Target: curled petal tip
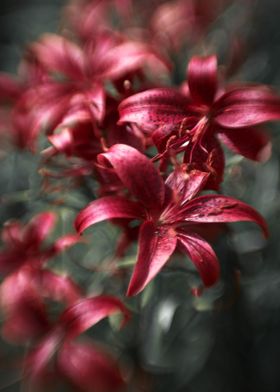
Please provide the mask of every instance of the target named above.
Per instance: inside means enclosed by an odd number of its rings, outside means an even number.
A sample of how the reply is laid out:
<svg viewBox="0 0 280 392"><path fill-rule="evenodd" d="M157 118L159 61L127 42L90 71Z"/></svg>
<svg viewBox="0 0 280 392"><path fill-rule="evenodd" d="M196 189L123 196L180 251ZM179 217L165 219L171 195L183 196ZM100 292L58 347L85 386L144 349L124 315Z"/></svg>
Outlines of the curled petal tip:
<svg viewBox="0 0 280 392"><path fill-rule="evenodd" d="M80 234L88 228L96 223L100 222L104 220L112 219L117 218L130 218L132 219L141 217L141 209L137 203L128 200L122 197L116 196L107 196L94 201L84 208L77 216L74 224L77 232Z"/></svg>

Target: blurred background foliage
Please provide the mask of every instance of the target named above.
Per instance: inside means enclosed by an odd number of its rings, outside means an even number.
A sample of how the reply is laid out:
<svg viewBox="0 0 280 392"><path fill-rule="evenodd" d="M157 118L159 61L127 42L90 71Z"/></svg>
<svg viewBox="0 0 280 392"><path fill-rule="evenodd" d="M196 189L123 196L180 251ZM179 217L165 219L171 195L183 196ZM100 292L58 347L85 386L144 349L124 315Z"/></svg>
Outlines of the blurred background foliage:
<svg viewBox="0 0 280 392"><path fill-rule="evenodd" d="M269 241L265 242L257 229L250 225L234 225L226 236L221 237L214 246L222 265L223 277L218 285L204 292L201 297L193 297L189 290L199 283L190 263L186 267L181 255L157 277L141 295L128 301L128 306L135 311L131 326L117 333L114 320L101 322L90 334L97 340L105 341L111 345L128 370L134 373L129 391L180 392L280 392L280 223L279 170L280 148L280 128L277 124L270 127L273 143L273 155L266 164L257 164L230 156L222 192L241 199L257 208L268 220L270 231ZM276 0L234 1L217 19L205 40L213 52L218 51L221 65L226 59L228 46L232 38L237 37L244 48L244 61L235 75L235 79L270 84L280 91L280 31L279 26L280 2ZM92 198L93 184L87 183L88 191L82 194L79 190L66 190L59 195L68 201L63 208L49 195L41 193L41 177L37 170L39 157L26 152L13 151L1 152L0 177L0 223L12 218L21 218L26 221L37 212L49 208L58 212L60 219L54 237L71 230L74 215ZM0 71L15 73L25 45L47 31L59 31L61 10L65 0L0 0ZM53 264L71 271L76 280L87 288L88 293L108 292L119 295L119 280L107 279L115 272L109 268L118 231L106 222L89 231L87 248L80 244ZM2 342L0 356L0 391L20 391L21 373L14 370L22 350ZM196 51L195 47L177 59L178 66L174 80L182 82L186 61ZM135 253L133 248L123 264L129 264ZM130 272L124 268L124 273L129 277Z"/></svg>

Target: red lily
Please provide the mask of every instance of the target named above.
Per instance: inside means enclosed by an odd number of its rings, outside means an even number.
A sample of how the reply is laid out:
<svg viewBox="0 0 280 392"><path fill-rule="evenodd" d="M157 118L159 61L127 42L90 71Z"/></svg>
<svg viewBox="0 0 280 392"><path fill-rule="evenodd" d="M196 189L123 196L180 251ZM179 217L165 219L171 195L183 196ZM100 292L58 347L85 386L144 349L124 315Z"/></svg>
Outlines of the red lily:
<svg viewBox="0 0 280 392"><path fill-rule="evenodd" d="M269 121L280 119L280 98L270 88L260 85L248 85L230 86L223 92L219 91L218 87L217 60L215 55L206 57L193 57L189 63L187 87L185 93L169 88L159 88L136 94L124 100L119 107L120 115L120 123L131 122L150 132L153 132L153 139L161 153L166 147L186 151L185 162L194 165L200 164L200 168L205 170L206 158L215 145L215 160L223 161L222 153L218 145L218 138L233 151L250 159L259 161L267 159L270 153L270 143L264 132L255 126ZM204 153L205 157L197 161L197 156ZM223 170L222 162L220 173Z"/></svg>
<svg viewBox="0 0 280 392"><path fill-rule="evenodd" d="M45 262L61 252L66 248L75 244L79 241L79 236L71 234L63 236L58 239L52 245L42 248L42 244L47 238L54 225L56 216L50 212L45 212L37 215L27 224L23 227L18 221L8 222L2 232L2 238L6 246L0 253L0 274L8 275L4 280L0 287L1 293L1 307L5 315L5 322L3 328L3 333L6 338L13 341L25 341L40 335L48 330L49 323L44 303L44 298L49 297L56 301L70 303L79 298L79 289L71 279L57 275L42 268Z"/></svg>
<svg viewBox="0 0 280 392"><path fill-rule="evenodd" d="M94 161L97 155L103 151L101 144L100 137L98 138L95 133L93 125L91 121L84 121L74 125L73 127L65 127L59 130L59 132L53 134L48 137L49 141L52 143L53 147L48 148L44 153L51 156L58 154L64 154L68 157L76 157L81 159L84 161Z"/></svg>
<svg viewBox="0 0 280 392"><path fill-rule="evenodd" d="M51 212L42 212L44 213L37 214L30 222L23 226L19 221L10 221L5 224L2 233L2 239L5 244L4 249L0 253L0 273L5 275L14 272L26 264L35 266L36 267L41 267L45 261L59 253L66 248L75 244L79 241L78 235L68 234L61 237L50 246L43 248L42 247L43 242L47 239L54 226L56 218L55 214Z"/></svg>
<svg viewBox="0 0 280 392"><path fill-rule="evenodd" d="M76 35L85 42L93 39L97 32L99 32L112 29L112 24L110 18L112 15L117 14L118 19L121 23L123 18L125 18L125 23L130 22L132 17L131 12L131 0L107 0L103 1L97 0L71 0L66 7L65 14L67 20Z"/></svg>
<svg viewBox="0 0 280 392"><path fill-rule="evenodd" d="M31 131L32 128L31 123L31 114L29 110L27 110L28 105L32 106L34 96L29 82L20 80L5 74L0 74L0 83L1 125L1 136L3 135L4 140L8 140L12 144L20 148L28 146L32 148L34 144L34 138Z"/></svg>
<svg viewBox="0 0 280 392"><path fill-rule="evenodd" d="M99 156L99 161L104 164L109 162L120 179L137 201L121 196L108 196L92 202L79 213L75 223L77 231L81 233L90 226L106 219L121 218L137 219L143 221L139 233L139 246L137 260L129 286L127 295L134 295L142 291L145 287L163 267L175 250L177 244L185 251L197 268L205 285L210 286L216 282L219 276L219 265L215 253L209 244L195 232L195 224L207 223L251 221L260 225L265 235L267 235L267 227L263 218L252 208L243 202L227 196L213 195L195 196L202 190L209 174L198 171L193 171L188 174L182 171L178 170L170 174L165 183L157 170L145 155L130 146L118 144L110 148L108 152Z"/></svg>
<svg viewBox="0 0 280 392"><path fill-rule="evenodd" d="M126 144L132 146L140 151L144 151L146 144L146 139L144 134L139 130L133 129L126 125L117 125L119 117L118 111L118 107L120 100L108 95L106 103L106 114L103 122L101 126L102 129L105 129L105 140L107 145L111 146L115 144Z"/></svg>
<svg viewBox="0 0 280 392"><path fill-rule="evenodd" d="M41 170L41 174L44 178L44 183L45 191L52 191L49 182L52 179L57 179L68 177L78 178L81 176L87 176L92 174L94 170L94 163L97 155L103 151L102 141L100 137L97 136L98 131L94 126L90 119L84 119L86 120L76 123L71 126L65 126L59 129L54 133L48 136L48 140L53 145L41 152L44 159L44 165L47 164L47 169L45 167ZM57 191L57 183L53 188ZM48 168L49 167L53 168L50 171Z"/></svg>
<svg viewBox="0 0 280 392"><path fill-rule="evenodd" d="M37 121L34 125L35 129L45 127L52 131L66 118L72 117L72 121L84 121L85 113L94 122L100 123L104 119L105 109L105 82L117 80L129 73L138 70L148 63L153 67L155 65L161 68L166 66L164 62L150 47L145 44L125 40L112 33L106 32L98 34L93 41L87 44L83 49L66 39L57 35L46 35L39 41L33 44L30 50L32 56L44 70L50 74L50 78L37 88L37 100L36 107L38 111Z"/></svg>
<svg viewBox="0 0 280 392"><path fill-rule="evenodd" d="M229 2L228 0L210 0L206 3L200 0L176 0L169 1L153 0L152 4L146 0L139 1L135 0L86 0L76 1L70 2L66 9L66 16L72 28L79 38L85 41L92 39L96 31L115 28L115 19L118 18L119 29L132 31L137 34L141 34L146 40L153 40L155 43L169 49L178 50L183 43L200 39L209 26L221 11Z"/></svg>
<svg viewBox="0 0 280 392"><path fill-rule="evenodd" d="M102 143L101 130L93 123L88 113L82 112L78 115L80 120L78 123L75 123L75 117L77 113L76 111L73 116L70 115L65 117L63 122L58 127L58 131L48 136L48 139L53 146L46 149L43 153L45 158L53 157L58 154L64 154L68 157L76 157L84 161L85 166L89 168L89 162L94 162L98 154L104 152L104 147ZM111 97L107 97L106 106L107 107L106 114L100 128L106 130L103 132L104 144L111 145L118 143L124 143L132 146L140 150L144 150L144 138L141 132L138 134L129 130L127 126L117 126L118 114L117 108L119 102ZM91 164L91 171L93 165Z"/></svg>
<svg viewBox="0 0 280 392"><path fill-rule="evenodd" d="M24 59L20 64L17 77L11 76L7 74L0 74L0 103L5 105L4 108L6 116L4 118L1 114L1 122L3 127L3 119L4 121L4 128L7 136L11 138L10 142L20 148L27 148L34 149L38 131L34 125L38 121L37 118L38 114L35 108L38 99L37 88L47 79L47 75L36 62L26 61L28 59Z"/></svg>
<svg viewBox="0 0 280 392"><path fill-rule="evenodd" d="M96 344L94 344L89 340L82 342L75 342L74 339L106 317L121 311L123 317L122 326L126 323L130 317L128 311L121 301L114 297L101 295L97 297L85 298L68 307L62 314L50 333L39 343L27 357L25 364L25 372L28 382L34 387L42 388L52 377L52 382L64 378L74 387L82 391L88 392L94 390L101 392L119 391L124 385L124 380L116 361L105 349ZM50 372L51 367L53 369L51 374Z"/></svg>
<svg viewBox="0 0 280 392"><path fill-rule="evenodd" d="M7 74L1 73L0 74L0 100L1 104L4 103L8 103L16 101L20 96L22 92L22 87L23 87L19 81L15 78L14 78Z"/></svg>
<svg viewBox="0 0 280 392"><path fill-rule="evenodd" d="M176 0L174 1L167 1L157 7L151 20L151 27L156 39L160 41L164 46L168 45L177 52L183 44L187 42L194 42L202 38L207 29L221 11L228 1L212 0L205 2L198 0Z"/></svg>
<svg viewBox="0 0 280 392"><path fill-rule="evenodd" d="M26 265L6 278L0 287L1 299L1 309L5 318L2 328L2 335L5 339L14 343L26 343L41 336L50 331L52 325L46 304L46 298L69 306L81 298L81 293L79 287L74 283L72 279L66 276L58 275L51 271L46 269L37 269Z"/></svg>

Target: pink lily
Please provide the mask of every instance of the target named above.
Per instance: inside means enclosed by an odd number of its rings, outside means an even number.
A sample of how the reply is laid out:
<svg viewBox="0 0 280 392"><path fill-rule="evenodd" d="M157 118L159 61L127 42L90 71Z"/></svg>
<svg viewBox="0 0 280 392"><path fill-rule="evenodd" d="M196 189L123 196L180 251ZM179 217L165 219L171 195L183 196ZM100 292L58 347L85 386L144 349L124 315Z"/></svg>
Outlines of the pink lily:
<svg viewBox="0 0 280 392"><path fill-rule="evenodd" d="M71 25L72 29L79 38L86 42L92 40L96 34L106 30L112 30L112 25L109 17L116 13L120 22L124 19L126 23L131 21L132 15L131 11L132 1L130 0L106 0L102 1L96 0L83 0L79 1L73 0L67 4L65 11L65 15L68 22Z"/></svg>
<svg viewBox="0 0 280 392"><path fill-rule="evenodd" d="M6 246L0 253L0 274L7 275L0 287L1 299L1 307L4 312L5 320L3 327L3 334L8 340L20 342L37 337L48 330L49 323L44 303L44 299L48 297L60 302L72 303L80 297L80 290L70 278L60 276L43 268L45 263L68 247L75 244L80 240L77 235L70 234L60 237L53 244L42 248L42 243L46 240L55 223L56 214L49 212L44 212L37 215L27 224L23 226L17 221L7 223L2 232L2 238Z"/></svg>
<svg viewBox="0 0 280 392"><path fill-rule="evenodd" d="M219 146L219 139L231 150L247 158L258 161L266 160L270 154L270 142L265 133L255 126L270 121L280 119L280 98L274 91L264 85L240 85L230 86L222 93L218 88L217 60L215 55L206 57L192 57L188 67L188 80L184 92L169 88L153 89L133 95L123 101L119 107L120 115L119 123L133 123L153 134L154 141L160 152L172 148L176 151L185 151L185 162L192 165L200 165L200 170L205 170L205 163L207 158L203 158L198 161L196 156L201 154L207 156L212 150L213 145ZM223 170L223 155L220 148L216 147L215 160L221 161L220 174Z"/></svg>
<svg viewBox="0 0 280 392"><path fill-rule="evenodd" d="M28 355L25 364L25 373L28 383L39 390L51 380L52 385L56 381L64 379L74 387L82 391L88 392L94 390L101 392L119 391L124 385L124 380L116 360L109 354L108 350L101 347L97 344L93 343L89 339L77 342L73 340L103 319L113 314L120 312L123 315L122 326L126 324L130 316L129 312L119 299L112 296L99 295L101 296L81 299L67 308L62 314L59 319L50 332Z"/></svg>
<svg viewBox="0 0 280 392"><path fill-rule="evenodd" d="M106 94L104 83L108 81L114 81L126 76L130 72L136 72L146 64L166 69L166 64L148 45L138 42L126 40L112 33L104 32L96 35L95 40L90 42L83 48L64 38L54 34L46 35L39 41L31 46L30 53L42 68L51 77L37 88L37 101L36 106L38 113L34 126L36 130L45 126L51 133L66 118L70 116L76 122L83 121L85 114L95 123L99 123L103 120L105 113L105 98Z"/></svg>
<svg viewBox="0 0 280 392"><path fill-rule="evenodd" d="M77 157L85 161L94 161L97 155L102 152L102 148L100 140L96 135L91 121L84 121L76 124L75 126L62 128L59 132L53 134L48 137L49 141L52 143L53 147L47 150L48 155L64 154L69 157Z"/></svg>
<svg viewBox="0 0 280 392"><path fill-rule="evenodd" d="M50 246L46 247L42 247L43 242L45 241L54 227L56 216L53 212L44 212L38 214L29 222L23 226L19 221L10 221L5 224L2 233L2 239L6 246L0 252L0 273L5 275L14 272L26 264L40 267L50 258L55 256L66 248L75 244L79 241L78 235L70 234L61 237Z"/></svg>
<svg viewBox="0 0 280 392"><path fill-rule="evenodd" d="M25 266L7 277L5 279L0 287L1 303L1 309L5 319L2 328L2 336L7 340L14 343L25 343L38 338L49 332L52 326L46 303L47 299L64 304L69 306L81 298L81 292L79 288L70 277L59 275L49 270L34 268L29 266Z"/></svg>
<svg viewBox="0 0 280 392"><path fill-rule="evenodd" d="M85 112L80 112L80 121L75 124L76 111L73 116L70 115L65 117L63 123L59 124L58 131L48 136L48 139L53 146L46 149L43 153L45 158L53 157L58 154L64 154L68 157L76 157L84 161L85 166L89 166L89 162L95 162L96 156L104 151L105 145L111 145L124 142L129 145L131 145L140 150L144 149L144 136L139 132L140 135L129 130L127 126L117 126L118 114L117 108L119 102L111 97L107 97L106 105L107 109L106 114L100 128L105 130L101 138L102 131L92 122L91 117ZM93 165L91 163L91 171Z"/></svg>
<svg viewBox="0 0 280 392"><path fill-rule="evenodd" d="M268 232L266 224L262 216L251 207L244 203L228 196L212 195L196 196L203 188L210 174L198 171L191 171L188 175L184 171L176 170L164 182L158 171L147 157L132 147L119 144L110 148L107 153L99 155L99 162L104 164L109 163L124 185L135 199L131 199L124 196L107 196L92 202L79 213L75 222L77 231L81 233L90 226L104 220L117 218L136 219L142 221L139 231L139 244L137 260L128 288L127 295L134 295L142 291L163 267L179 245L190 258L198 270L205 286L211 286L216 282L219 276L219 266L217 258L211 246L195 232L195 225L205 223L218 223L244 221L251 221L259 224L266 236Z"/></svg>
<svg viewBox="0 0 280 392"><path fill-rule="evenodd" d="M9 103L4 108L6 116L5 116L4 120L1 114L2 126L4 121L4 127L6 135L11 139L10 142L20 148L29 148L34 151L36 139L38 135L38 131L34 125L36 123L38 114L35 108L38 98L38 94L37 89L48 79L48 75L43 70L35 61L27 61L26 58L20 63L19 70L17 77L6 74L0 74L0 101L1 105Z"/></svg>
<svg viewBox="0 0 280 392"><path fill-rule="evenodd" d="M33 147L34 142L32 133L30 129L31 128L31 117L30 113L27 109L27 101L30 106L34 96L31 91L29 82L20 80L5 74L0 74L0 84L1 124L1 136L11 144L21 148L28 146Z"/></svg>
<svg viewBox="0 0 280 392"><path fill-rule="evenodd" d="M191 43L201 39L215 18L220 14L222 9L226 6L227 1L213 0L207 1L207 3L194 0L176 0L174 1L168 1L164 2L157 7L151 19L151 28L156 40L165 46L167 45L172 49L178 52L184 43Z"/></svg>

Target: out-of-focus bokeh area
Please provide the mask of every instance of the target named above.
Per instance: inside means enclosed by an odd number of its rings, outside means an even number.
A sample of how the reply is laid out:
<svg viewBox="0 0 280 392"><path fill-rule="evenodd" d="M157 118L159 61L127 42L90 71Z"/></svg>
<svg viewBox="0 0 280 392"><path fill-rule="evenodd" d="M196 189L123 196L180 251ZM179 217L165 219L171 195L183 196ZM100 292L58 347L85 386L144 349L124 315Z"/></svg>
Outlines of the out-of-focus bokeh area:
<svg viewBox="0 0 280 392"><path fill-rule="evenodd" d="M96 340L105 341L114 348L128 372L133 368L134 380L127 390L138 392L276 392L280 391L280 191L279 183L280 125L276 123L268 127L272 137L273 149L271 160L263 164L253 163L232 155L228 159L227 175L223 187L223 193L242 199L259 210L269 222L270 237L266 243L256 227L246 224L234 225L230 234L220 239L214 246L222 265L223 278L219 284L203 293L201 297L192 296L189 289L191 274L177 269L171 265L163 271L138 299L131 300L131 305L136 314L130 327L117 333L113 321L103 321L90 333ZM201 40L190 45L183 45L175 61L177 67L173 78L176 83L182 82L187 61L193 53L217 52L220 64L231 64L232 79L270 84L280 93L280 30L279 26L280 2L276 0L232 0L226 5L214 19ZM40 189L42 179L37 169L40 156L26 152L9 150L9 154L1 151L0 161L0 224L11 218L27 220L42 209L55 208L60 214L58 235L70 229L75 215L90 199L85 190L82 195L75 189L72 194L61 194L73 209L60 209L57 199L54 205L53 195L43 194ZM61 21L61 7L65 5L65 0L0 0L0 69L5 72L16 73L24 47L45 32L63 32ZM116 243L116 230L106 222L94 229L92 251L89 245L86 256L82 245L62 256L60 262L75 275L75 279L94 292L105 285L111 293L118 293L118 289L104 278L104 273L88 273L104 266L114 250L107 245ZM1 340L0 355L0 392L22 391L20 362L26 348L12 346ZM155 7L156 1L144 1L142 7ZM208 0L200 1L207 6Z"/></svg>

